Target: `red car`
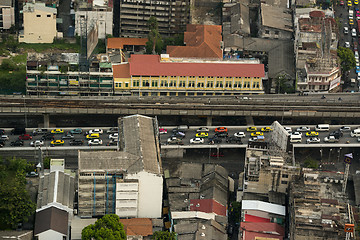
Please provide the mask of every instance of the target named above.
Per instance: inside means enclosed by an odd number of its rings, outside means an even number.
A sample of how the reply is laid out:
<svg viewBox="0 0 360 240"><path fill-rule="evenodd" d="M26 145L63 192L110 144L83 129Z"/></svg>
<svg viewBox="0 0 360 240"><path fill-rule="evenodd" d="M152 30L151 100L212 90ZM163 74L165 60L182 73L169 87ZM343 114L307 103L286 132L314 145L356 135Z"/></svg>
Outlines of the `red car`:
<svg viewBox="0 0 360 240"><path fill-rule="evenodd" d="M33 137L28 134L22 134L24 135L20 135L19 138L21 140L31 140L32 138Z"/></svg>
<svg viewBox="0 0 360 240"><path fill-rule="evenodd" d="M227 128L223 127L219 127L215 129L215 132L226 132L229 130Z"/></svg>
<svg viewBox="0 0 360 240"><path fill-rule="evenodd" d="M344 1L340 1L340 5L339 3L340 6L344 6Z"/></svg>

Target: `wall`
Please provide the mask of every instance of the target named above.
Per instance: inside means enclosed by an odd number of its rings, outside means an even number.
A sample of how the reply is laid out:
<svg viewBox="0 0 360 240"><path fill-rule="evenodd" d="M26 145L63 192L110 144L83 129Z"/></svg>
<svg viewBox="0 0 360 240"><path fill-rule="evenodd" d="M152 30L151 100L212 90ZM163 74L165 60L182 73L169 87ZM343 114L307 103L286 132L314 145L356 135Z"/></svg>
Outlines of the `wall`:
<svg viewBox="0 0 360 240"><path fill-rule="evenodd" d="M87 24L88 32L89 30L90 32L92 23L94 24L98 23L98 35L99 39L105 39L106 35L108 34L112 35L113 34L112 29L112 25L113 15L112 11L99 11L93 10L95 11L77 11L75 14L75 33L80 36L81 35L80 16L87 16Z"/></svg>
<svg viewBox="0 0 360 240"><path fill-rule="evenodd" d="M55 240L63 240L63 237L64 235L53 230L48 230L42 233L38 234L38 239L41 240L50 240L48 239Z"/></svg>

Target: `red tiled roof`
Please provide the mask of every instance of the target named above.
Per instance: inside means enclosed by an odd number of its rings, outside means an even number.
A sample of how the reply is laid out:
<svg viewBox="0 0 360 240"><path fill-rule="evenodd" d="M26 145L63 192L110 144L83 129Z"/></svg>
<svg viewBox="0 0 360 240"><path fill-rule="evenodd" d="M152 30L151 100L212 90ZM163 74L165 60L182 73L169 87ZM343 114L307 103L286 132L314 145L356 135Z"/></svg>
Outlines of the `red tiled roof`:
<svg viewBox="0 0 360 240"><path fill-rule="evenodd" d="M285 231L283 227L276 223L269 222L265 223L253 222L241 222L241 230L246 231L256 232L265 233L269 233L274 235L283 236L285 235Z"/></svg>
<svg viewBox="0 0 360 240"><path fill-rule="evenodd" d="M146 38L108 38L107 41L107 48L116 49L123 49L123 46L126 45L145 46L148 39Z"/></svg>
<svg viewBox="0 0 360 240"><path fill-rule="evenodd" d="M112 65L113 71L113 78L130 78L130 67L129 63L124 64Z"/></svg>
<svg viewBox="0 0 360 240"><path fill-rule="evenodd" d="M245 214L245 221L248 222L270 222L270 219L260 217L247 214Z"/></svg>
<svg viewBox="0 0 360 240"><path fill-rule="evenodd" d="M135 75L144 76L191 76L234 77L264 77L264 64L253 64L219 63L203 63L185 62L160 62L160 55L131 55L131 58L129 59L130 65L130 73L133 77Z"/></svg>
<svg viewBox="0 0 360 240"><path fill-rule="evenodd" d="M319 17L317 18L325 17L325 13L322 11L313 11L309 13L309 16L312 17Z"/></svg>
<svg viewBox="0 0 360 240"><path fill-rule="evenodd" d="M221 59L223 58L220 44L222 40L222 27L218 25L196 25L188 24L186 32L184 34L184 41L186 44L186 46L167 46L167 53L172 57L185 57L208 58L217 58Z"/></svg>
<svg viewBox="0 0 360 240"><path fill-rule="evenodd" d="M137 235L144 236L148 236L153 234L152 228L153 228L152 222L150 218L134 218L130 219L120 219L119 221L124 225L124 229L126 233L127 236L139 236Z"/></svg>
<svg viewBox="0 0 360 240"><path fill-rule="evenodd" d="M226 216L226 207L219 203L213 199L191 199L190 202L190 211L198 211L208 213L214 213L218 215Z"/></svg>

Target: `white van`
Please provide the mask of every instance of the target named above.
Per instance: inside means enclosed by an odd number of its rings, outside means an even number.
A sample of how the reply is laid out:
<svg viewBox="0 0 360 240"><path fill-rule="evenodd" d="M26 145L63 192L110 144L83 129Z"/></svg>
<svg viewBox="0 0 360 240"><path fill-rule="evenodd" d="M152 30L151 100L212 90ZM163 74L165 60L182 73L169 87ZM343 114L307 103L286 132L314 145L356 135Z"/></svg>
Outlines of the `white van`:
<svg viewBox="0 0 360 240"><path fill-rule="evenodd" d="M300 135L290 135L290 143L301 143L302 140L302 136Z"/></svg>
<svg viewBox="0 0 360 240"><path fill-rule="evenodd" d="M352 12L354 11L350 9L349 12L349 19L353 19L354 12Z"/></svg>
<svg viewBox="0 0 360 240"><path fill-rule="evenodd" d="M316 125L315 130L316 131L329 131L330 127L330 125L328 124L318 124L320 125Z"/></svg>
<svg viewBox="0 0 360 240"><path fill-rule="evenodd" d="M353 129L355 130L351 131L350 135L352 136L350 137L360 137L360 129L359 128L357 129Z"/></svg>

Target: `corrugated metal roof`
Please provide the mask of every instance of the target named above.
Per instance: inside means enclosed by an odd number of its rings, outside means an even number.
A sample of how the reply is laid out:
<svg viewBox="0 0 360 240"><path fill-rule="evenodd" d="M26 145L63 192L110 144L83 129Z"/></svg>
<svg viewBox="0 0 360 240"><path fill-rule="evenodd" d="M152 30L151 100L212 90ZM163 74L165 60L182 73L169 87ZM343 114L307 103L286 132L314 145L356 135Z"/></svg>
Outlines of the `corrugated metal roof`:
<svg viewBox="0 0 360 240"><path fill-rule="evenodd" d="M242 200L242 210L257 210L266 212L276 214L283 216L285 216L286 212L285 211L285 207L277 204L274 204L266 202L254 200Z"/></svg>

